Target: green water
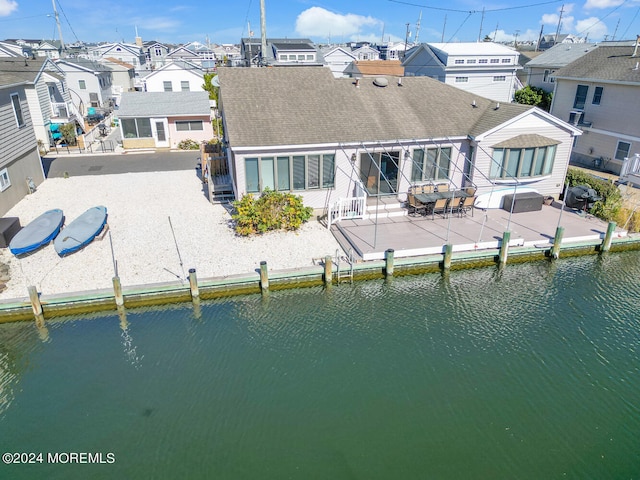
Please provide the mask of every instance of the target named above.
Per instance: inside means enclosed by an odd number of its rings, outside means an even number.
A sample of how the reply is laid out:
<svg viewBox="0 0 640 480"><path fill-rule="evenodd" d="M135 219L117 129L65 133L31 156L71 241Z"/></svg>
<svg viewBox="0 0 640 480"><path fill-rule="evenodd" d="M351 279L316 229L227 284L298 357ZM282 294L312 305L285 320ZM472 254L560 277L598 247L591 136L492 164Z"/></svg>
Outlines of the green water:
<svg viewBox="0 0 640 480"><path fill-rule="evenodd" d="M237 479L628 479L640 477L640 254L627 253L509 266L501 271L491 268L356 284L271 293L267 299L253 296L203 303L199 319L190 305L161 310L129 311L125 331L117 315L49 322L47 336L31 323L0 325L0 452L45 452L44 463L0 466L0 478ZM112 453L115 464L47 464L46 452Z"/></svg>

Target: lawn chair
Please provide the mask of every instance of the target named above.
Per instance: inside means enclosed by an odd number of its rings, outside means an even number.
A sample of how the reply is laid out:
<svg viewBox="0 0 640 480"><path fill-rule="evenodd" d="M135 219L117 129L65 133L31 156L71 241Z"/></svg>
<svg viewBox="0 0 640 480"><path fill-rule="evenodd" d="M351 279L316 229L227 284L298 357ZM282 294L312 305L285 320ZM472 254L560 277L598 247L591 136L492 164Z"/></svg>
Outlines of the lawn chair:
<svg viewBox="0 0 640 480"><path fill-rule="evenodd" d="M436 191L439 192L445 192L449 191L450 188L448 183L442 183L436 185Z"/></svg>
<svg viewBox="0 0 640 480"><path fill-rule="evenodd" d="M440 198L436 200L433 206L432 212L432 219L435 219L435 215L436 213L443 216L443 218L447 218L447 214L450 198Z"/></svg>
<svg viewBox="0 0 640 480"><path fill-rule="evenodd" d="M469 197L464 197L460 203L459 206L458 210L459 216L466 215L466 213L470 210L472 213L472 218L473 216L473 210L475 201L477 197L475 196L467 196Z"/></svg>
<svg viewBox="0 0 640 480"><path fill-rule="evenodd" d="M415 198L414 194L410 192L407 195L408 215L419 213L422 211L425 212L427 206L420 202Z"/></svg>
<svg viewBox="0 0 640 480"><path fill-rule="evenodd" d="M425 194L429 193L433 193L435 190L435 186L432 184L424 184L426 185L422 185L421 189L422 187L421 193L425 193Z"/></svg>

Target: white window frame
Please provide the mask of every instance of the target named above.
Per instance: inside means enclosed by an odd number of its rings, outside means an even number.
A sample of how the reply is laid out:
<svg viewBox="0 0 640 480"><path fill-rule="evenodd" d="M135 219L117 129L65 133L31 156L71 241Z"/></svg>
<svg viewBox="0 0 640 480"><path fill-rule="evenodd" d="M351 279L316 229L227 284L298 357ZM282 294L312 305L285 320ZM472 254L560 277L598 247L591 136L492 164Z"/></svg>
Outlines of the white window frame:
<svg viewBox="0 0 640 480"><path fill-rule="evenodd" d="M617 142L616 149L614 154L614 158L617 160L624 161L624 158L628 157L631 151L631 142L618 140L620 141ZM627 152L628 153L620 158L618 157L618 153L620 149L620 144L624 144L628 145Z"/></svg>
<svg viewBox="0 0 640 480"><path fill-rule="evenodd" d="M480 64L486 64L488 63L488 59L484 58L486 59L479 59L478 62Z"/></svg>
<svg viewBox="0 0 640 480"><path fill-rule="evenodd" d="M172 81L163 81L163 91L166 92L172 92L173 90L173 88ZM169 89L166 88L169 87Z"/></svg>
<svg viewBox="0 0 640 480"><path fill-rule="evenodd" d="M0 170L0 192L1 192L5 190L11 186L11 183L9 175L7 168L3 168L5 169Z"/></svg>
<svg viewBox="0 0 640 480"><path fill-rule="evenodd" d="M454 62L454 64L458 65L459 64L464 64L464 59L455 59Z"/></svg>
<svg viewBox="0 0 640 480"><path fill-rule="evenodd" d="M201 120L186 120L182 121L175 121L176 131L204 131L204 122Z"/></svg>
<svg viewBox="0 0 640 480"><path fill-rule="evenodd" d="M502 60L501 58L501 63L504 64L506 64L511 63L511 59L509 58L503 58Z"/></svg>
<svg viewBox="0 0 640 480"><path fill-rule="evenodd" d="M190 82L188 81L181 81L180 86L181 84L181 91L190 91Z"/></svg>
<svg viewBox="0 0 640 480"><path fill-rule="evenodd" d="M18 128L22 128L25 124L24 114L20 100L20 96L18 92L10 94L11 101L14 114Z"/></svg>
<svg viewBox="0 0 640 480"><path fill-rule="evenodd" d="M490 59L490 63L492 64L496 64L500 63L500 59L495 58L491 58L493 59Z"/></svg>
<svg viewBox="0 0 640 480"><path fill-rule="evenodd" d="M455 83L468 83L469 79L469 77L465 76L456 76L455 79Z"/></svg>
<svg viewBox="0 0 640 480"><path fill-rule="evenodd" d="M79 81L78 79L79 89L84 90L86 90L86 81L82 79L80 79Z"/></svg>
<svg viewBox="0 0 640 480"><path fill-rule="evenodd" d="M501 75L497 76L493 76L493 82L506 82L506 76L504 75Z"/></svg>
<svg viewBox="0 0 640 480"><path fill-rule="evenodd" d="M476 64L476 59L467 59L466 62L468 64Z"/></svg>

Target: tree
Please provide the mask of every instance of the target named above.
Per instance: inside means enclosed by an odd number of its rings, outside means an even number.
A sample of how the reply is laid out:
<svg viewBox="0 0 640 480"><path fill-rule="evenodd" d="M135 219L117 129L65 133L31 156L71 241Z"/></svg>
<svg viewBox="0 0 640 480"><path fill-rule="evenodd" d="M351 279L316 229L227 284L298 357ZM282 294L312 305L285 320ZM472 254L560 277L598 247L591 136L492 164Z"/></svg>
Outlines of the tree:
<svg viewBox="0 0 640 480"><path fill-rule="evenodd" d="M215 100L217 105L218 95L218 87L215 87L212 82L213 78L218 75L214 73L204 73L204 82L205 82L202 86L203 89L209 93L209 100Z"/></svg>
<svg viewBox="0 0 640 480"><path fill-rule="evenodd" d="M537 106L545 111L549 111L551 105L552 93L549 93L540 88L528 85L525 87L515 92L514 97L516 102L521 104Z"/></svg>

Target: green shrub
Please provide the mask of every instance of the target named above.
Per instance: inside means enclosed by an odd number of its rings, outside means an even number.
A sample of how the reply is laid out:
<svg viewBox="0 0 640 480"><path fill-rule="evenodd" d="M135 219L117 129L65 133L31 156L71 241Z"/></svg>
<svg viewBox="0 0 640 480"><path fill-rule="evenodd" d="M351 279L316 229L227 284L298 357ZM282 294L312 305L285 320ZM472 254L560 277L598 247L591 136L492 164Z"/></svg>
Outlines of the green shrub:
<svg viewBox="0 0 640 480"><path fill-rule="evenodd" d="M235 222L235 232L239 235L243 236L275 230L285 230L294 231L300 228L303 223L310 219L313 211L312 207L305 207L302 202L302 197L291 194L265 189L260 197L256 198L251 194L244 195L242 199L234 202L235 212L232 216Z"/></svg>
<svg viewBox="0 0 640 480"><path fill-rule="evenodd" d="M580 185L587 185L595 190L602 199L602 200L595 202L593 207L590 212L593 215L606 221L615 220L621 210L623 201L622 196L618 188L613 182L595 177L589 173L579 169L569 168L567 173L566 182L568 187Z"/></svg>
<svg viewBox="0 0 640 480"><path fill-rule="evenodd" d="M178 143L178 149L185 150L196 150L200 149L200 144L194 140L190 139L186 139L181 141Z"/></svg>

